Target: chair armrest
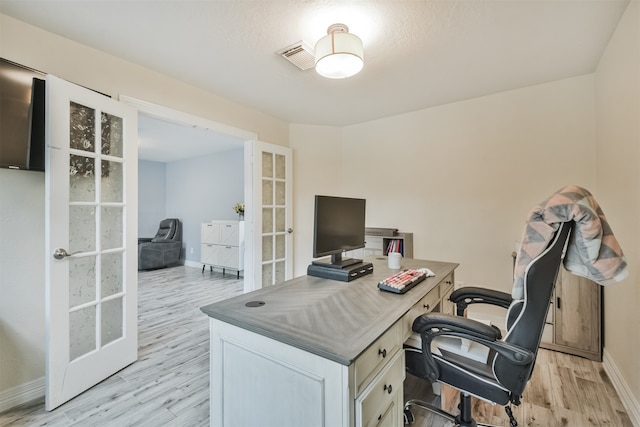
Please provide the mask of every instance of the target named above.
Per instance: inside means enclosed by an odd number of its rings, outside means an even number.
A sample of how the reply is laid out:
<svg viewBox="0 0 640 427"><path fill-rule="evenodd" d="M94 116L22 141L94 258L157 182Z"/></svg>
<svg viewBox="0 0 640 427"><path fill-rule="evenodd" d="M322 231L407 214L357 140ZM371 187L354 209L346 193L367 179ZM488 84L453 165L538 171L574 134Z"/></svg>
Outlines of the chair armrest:
<svg viewBox="0 0 640 427"><path fill-rule="evenodd" d="M535 357L534 353L527 349L500 340L501 334L498 328L463 317L439 313L427 313L415 319L412 327L413 331L420 333L422 341L422 351L424 356L426 372L430 380L435 381L439 378L439 369L431 352L431 343L436 336L451 336L467 339L488 347L507 359L511 363L515 365L526 365L532 363Z"/></svg>
<svg viewBox="0 0 640 427"><path fill-rule="evenodd" d="M138 244L143 243L151 242L152 240L152 238L138 238Z"/></svg>
<svg viewBox="0 0 640 427"><path fill-rule="evenodd" d="M464 317L457 316L441 313L427 313L416 318L413 323L412 327L413 331L421 334L426 330L430 330L435 328L440 329L444 329L451 332L462 333L489 340L495 341L501 338L501 331L496 327Z"/></svg>
<svg viewBox="0 0 640 427"><path fill-rule="evenodd" d="M475 304L489 304L499 306L507 310L512 302L512 298L510 294L500 291L485 288L475 287L464 287L453 291L449 299L456 304L458 316L462 316L468 305Z"/></svg>

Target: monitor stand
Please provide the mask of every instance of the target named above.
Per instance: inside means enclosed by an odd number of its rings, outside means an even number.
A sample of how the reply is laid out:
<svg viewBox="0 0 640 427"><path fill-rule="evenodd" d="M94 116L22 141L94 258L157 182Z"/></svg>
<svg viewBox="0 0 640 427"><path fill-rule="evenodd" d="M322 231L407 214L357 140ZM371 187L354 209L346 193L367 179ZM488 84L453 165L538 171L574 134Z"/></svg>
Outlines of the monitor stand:
<svg viewBox="0 0 640 427"><path fill-rule="evenodd" d="M350 258L342 258L342 253L337 254L332 254L330 259L326 258L321 259L312 261L312 265L322 266L322 267L338 269L343 269L356 264L362 263L362 259Z"/></svg>

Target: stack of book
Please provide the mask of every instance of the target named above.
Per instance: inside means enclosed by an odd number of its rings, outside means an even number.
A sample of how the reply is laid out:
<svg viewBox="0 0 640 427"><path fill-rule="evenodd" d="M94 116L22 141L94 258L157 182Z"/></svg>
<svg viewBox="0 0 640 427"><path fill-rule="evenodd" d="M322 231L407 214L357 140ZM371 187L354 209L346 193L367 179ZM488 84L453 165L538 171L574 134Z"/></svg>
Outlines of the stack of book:
<svg viewBox="0 0 640 427"><path fill-rule="evenodd" d="M404 254L403 241L402 239L393 239L389 241L389 243L387 253L391 253L395 252L399 253Z"/></svg>

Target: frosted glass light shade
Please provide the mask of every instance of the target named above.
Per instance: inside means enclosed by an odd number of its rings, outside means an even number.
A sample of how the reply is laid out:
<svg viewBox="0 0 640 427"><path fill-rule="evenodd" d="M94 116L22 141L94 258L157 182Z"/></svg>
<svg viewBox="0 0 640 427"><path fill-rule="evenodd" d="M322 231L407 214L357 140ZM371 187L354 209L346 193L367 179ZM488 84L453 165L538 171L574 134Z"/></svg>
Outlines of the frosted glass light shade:
<svg viewBox="0 0 640 427"><path fill-rule="evenodd" d="M347 32L334 31L322 38L316 43L315 47L316 69L317 73L324 77L337 79L350 77L360 72L363 67L363 44L360 38Z"/></svg>

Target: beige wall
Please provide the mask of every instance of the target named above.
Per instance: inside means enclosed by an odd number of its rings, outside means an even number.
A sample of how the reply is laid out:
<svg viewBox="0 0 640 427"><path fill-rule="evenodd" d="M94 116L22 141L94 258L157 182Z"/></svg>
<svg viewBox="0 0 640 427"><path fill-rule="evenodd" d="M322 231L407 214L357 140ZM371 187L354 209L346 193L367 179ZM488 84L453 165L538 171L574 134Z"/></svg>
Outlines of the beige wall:
<svg viewBox="0 0 640 427"><path fill-rule="evenodd" d="M535 204L566 184L575 183L591 189L594 185L593 77L588 75L423 110L336 130L300 125L293 126L290 135L294 156L296 210L295 275L304 274L311 259L313 194L331 192L336 195L357 196L367 198L367 226L392 227L414 233L414 257L459 262L456 279L467 285L486 286L510 292L512 281L512 251L521 234L526 214ZM324 152L329 146L336 154Z"/></svg>
<svg viewBox="0 0 640 427"><path fill-rule="evenodd" d="M122 94L256 133L261 141L288 146L289 126L286 122L156 72L79 44L0 14L0 56L2 57L110 95L116 98ZM44 374L44 176L40 173L0 170L0 327L0 402L33 387L29 383L40 380Z"/></svg>
<svg viewBox="0 0 640 427"><path fill-rule="evenodd" d="M640 305L640 273L638 263L640 256L640 33L640 3L636 0L630 3L595 72L596 94L596 183L596 195L618 238L629 262L630 277L623 282L605 288L604 307L605 319L605 349L629 387L630 399L635 400L636 422L640 423Z"/></svg>
<svg viewBox="0 0 640 427"><path fill-rule="evenodd" d="M306 274L306 269L312 257L313 225L312 221L314 214L314 194L325 195L347 196L342 189L342 148L341 127L298 125L293 123L290 127L290 146L293 151L293 196L295 203L293 224L294 234L294 277Z"/></svg>

